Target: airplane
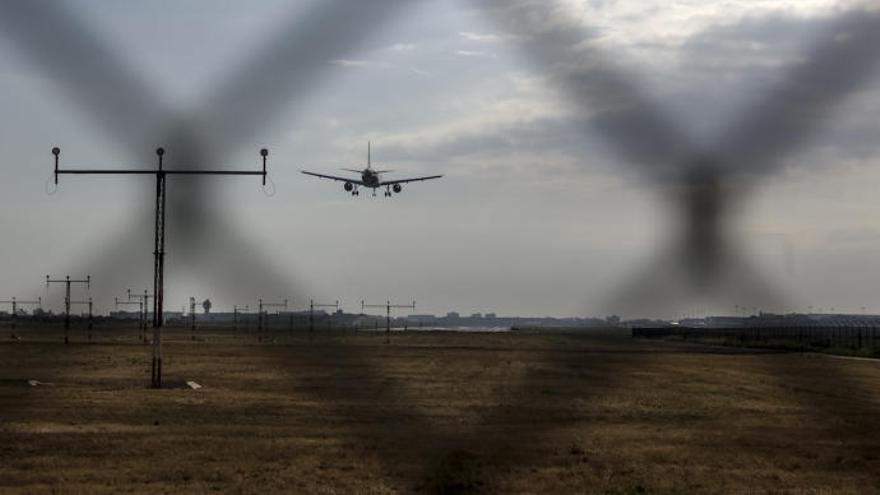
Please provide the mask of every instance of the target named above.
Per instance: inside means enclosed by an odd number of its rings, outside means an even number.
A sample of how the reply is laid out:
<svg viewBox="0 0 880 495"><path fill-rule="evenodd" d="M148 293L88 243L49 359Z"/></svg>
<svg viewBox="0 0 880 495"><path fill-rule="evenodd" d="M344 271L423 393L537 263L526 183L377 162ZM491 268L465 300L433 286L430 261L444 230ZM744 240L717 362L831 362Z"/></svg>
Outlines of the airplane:
<svg viewBox="0 0 880 495"><path fill-rule="evenodd" d="M392 180L382 180L381 175L393 171L389 170L376 170L372 169L371 160L371 143L368 141L368 149L367 166L364 170L346 169L341 169L346 171L361 174L361 180L349 178L320 174L303 170L300 171L304 174L320 178L343 182L345 191L349 192L354 196L359 196L358 187L372 188L373 192L373 196L376 197L376 189L382 187L386 187L385 197L392 197L392 192L399 193L402 191L402 184L413 182L430 180L441 178L443 175L438 175L404 179Z"/></svg>

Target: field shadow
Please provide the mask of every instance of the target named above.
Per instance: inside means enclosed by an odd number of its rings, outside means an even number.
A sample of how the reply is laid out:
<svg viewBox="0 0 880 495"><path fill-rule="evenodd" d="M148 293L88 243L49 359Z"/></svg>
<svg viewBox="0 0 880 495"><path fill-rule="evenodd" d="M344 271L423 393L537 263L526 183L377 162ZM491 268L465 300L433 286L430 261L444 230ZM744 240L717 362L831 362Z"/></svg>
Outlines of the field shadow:
<svg viewBox="0 0 880 495"><path fill-rule="evenodd" d="M449 361L442 346L425 351L424 359L437 361L430 371L446 369L447 379L433 377L441 383L440 389L418 390L420 385L406 382L394 364L397 344L385 346L377 339L374 344L366 346L326 346L314 352L295 353L296 365L292 365L290 353L280 349L271 349L275 362L287 366L291 373L302 373L302 366L315 371L332 367L339 386L318 385L312 388L329 414L345 416L348 433L369 444L385 476L402 491L433 493L487 493L499 491L507 478L535 462L534 452L550 453L556 446L543 446L549 433L577 425L582 428L591 422L589 415L572 408L571 403L593 401L613 392L619 385L620 370L633 368L652 358L649 352L625 352L613 343L597 344L597 339L568 335L553 345L534 348L521 341L494 349L499 362L488 364L468 363L467 350L455 349L456 362ZM453 404L433 410L424 406L426 394L444 393L443 398L457 390L463 398L449 398ZM297 376L290 381L291 394L309 393L309 377ZM353 377L371 377L360 387L352 388ZM487 388L479 380L481 374L488 375L492 386ZM468 387L478 389L474 395L466 391ZM464 381L464 387L458 388L454 383ZM509 373L503 369L513 367L517 371ZM325 381L332 379L318 371Z"/></svg>

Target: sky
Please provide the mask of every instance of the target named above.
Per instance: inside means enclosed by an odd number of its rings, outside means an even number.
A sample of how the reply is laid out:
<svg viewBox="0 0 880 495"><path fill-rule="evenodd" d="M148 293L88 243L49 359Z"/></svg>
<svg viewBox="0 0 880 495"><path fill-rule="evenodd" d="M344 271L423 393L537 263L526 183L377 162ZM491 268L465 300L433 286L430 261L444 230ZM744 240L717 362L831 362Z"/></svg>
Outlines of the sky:
<svg viewBox="0 0 880 495"><path fill-rule="evenodd" d="M45 288L45 276L93 276L89 291L76 289L74 298L94 297L99 311L113 310L112 297L152 287L154 181L150 178L61 176L57 189L52 181L52 145L62 147L61 167L146 168L155 166L154 148L165 146L167 168L259 169L258 149L269 147L269 188L255 178L169 179L166 310L181 310L191 297L212 299L215 311L289 298L293 308L340 300L346 311L360 311L360 303L417 302L416 313L493 312L504 315L675 317L766 311L880 312L880 214L878 154L880 75L874 68L872 28L880 12L859 2L823 0L625 1L448 0L351 2L339 1L79 0L26 2L0 1L0 153L1 299L46 297L49 308L61 307L61 287ZM392 198L347 195L338 183L307 177L300 170L334 174L365 165L367 140L373 143L373 166L393 170L391 178L443 173L441 180L411 184ZM699 234L717 219L724 248L715 248Z"/></svg>

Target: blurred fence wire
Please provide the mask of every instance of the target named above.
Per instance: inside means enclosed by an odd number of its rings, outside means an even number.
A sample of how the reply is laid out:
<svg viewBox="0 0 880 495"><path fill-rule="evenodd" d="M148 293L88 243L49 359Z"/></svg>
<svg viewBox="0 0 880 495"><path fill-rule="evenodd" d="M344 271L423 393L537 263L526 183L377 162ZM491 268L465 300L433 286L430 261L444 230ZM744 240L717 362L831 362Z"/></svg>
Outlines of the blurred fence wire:
<svg viewBox="0 0 880 495"><path fill-rule="evenodd" d="M583 131L600 133L632 165L678 206L682 228L676 243L658 251L640 275L609 297L609 307L638 307L664 311L705 294L741 304L784 297L742 256L730 229L731 217L761 178L775 172L782 158L807 142L841 103L865 83L880 59L880 12L859 9L843 12L828 31L820 34L798 64L760 100L732 121L713 150L694 144L670 115L666 115L616 57L590 42L593 32L581 19L569 19L549 1L474 0L470 3L515 40L515 48L540 70L580 109L598 114ZM375 32L419 3L409 0L323 0L284 24L275 37L256 51L230 78L209 91L197 110L185 113L168 105L162 96L137 76L137 71L71 13L63 1L0 1L0 33L79 105L85 117L98 124L112 140L124 145L135 162L141 162L157 144L168 148L169 161L197 169L242 146L254 148L254 136L269 129L281 110L297 106L327 76L327 63L355 51ZM234 299L249 299L254 293L304 294L296 280L288 280L270 259L256 255L243 264L239 256L253 251L244 229L216 217L213 209L219 200L209 183L191 180L169 197L170 250L178 253L186 266ZM400 386L392 380L374 395L319 397L340 403L339 414L357 414L350 402L387 404L384 413L418 424L418 432L454 449L479 437L493 421L509 421L510 411L535 394L519 393L462 435L449 438L431 428L431 417L400 401ZM126 286L122 270L139 251L146 261L149 241L132 230L111 241L115 246L85 269L107 286ZM357 347L338 347L339 361L356 362L362 372L381 377L383 364L358 360ZM775 338L792 329L741 330L743 339ZM546 431L531 426L514 441L534 440ZM511 438L497 439L493 452L512 452ZM535 384L527 376L509 387L525 392ZM811 330L807 335L834 339L832 330ZM848 330L841 339L863 338L863 331ZM817 421L836 412L817 408ZM565 359L580 363L582 355L570 352ZM625 366L636 368L643 357L633 357ZM875 328L865 342L876 346ZM360 427L387 429L385 424ZM441 469L429 462L425 469Z"/></svg>

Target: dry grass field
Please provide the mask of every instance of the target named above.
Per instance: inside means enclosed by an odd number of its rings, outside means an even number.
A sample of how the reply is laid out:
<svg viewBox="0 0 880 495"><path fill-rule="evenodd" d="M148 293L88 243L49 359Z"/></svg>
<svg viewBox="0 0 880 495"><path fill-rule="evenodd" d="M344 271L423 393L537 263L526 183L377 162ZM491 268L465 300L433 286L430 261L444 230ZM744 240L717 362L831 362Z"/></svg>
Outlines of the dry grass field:
<svg viewBox="0 0 880 495"><path fill-rule="evenodd" d="M612 493L880 493L880 362L633 340L623 330L570 334L483 334L411 333L395 336L387 346L382 335L318 336L313 344L279 335L274 343L257 343L254 336L218 331L190 342L188 331L171 331L166 344L166 381L173 385L192 379L205 388L148 390L149 347L136 342L134 331L97 331L95 344L84 344L81 330L67 347L57 338L24 329L22 342L0 342L0 493ZM29 378L47 383L32 388Z"/></svg>

